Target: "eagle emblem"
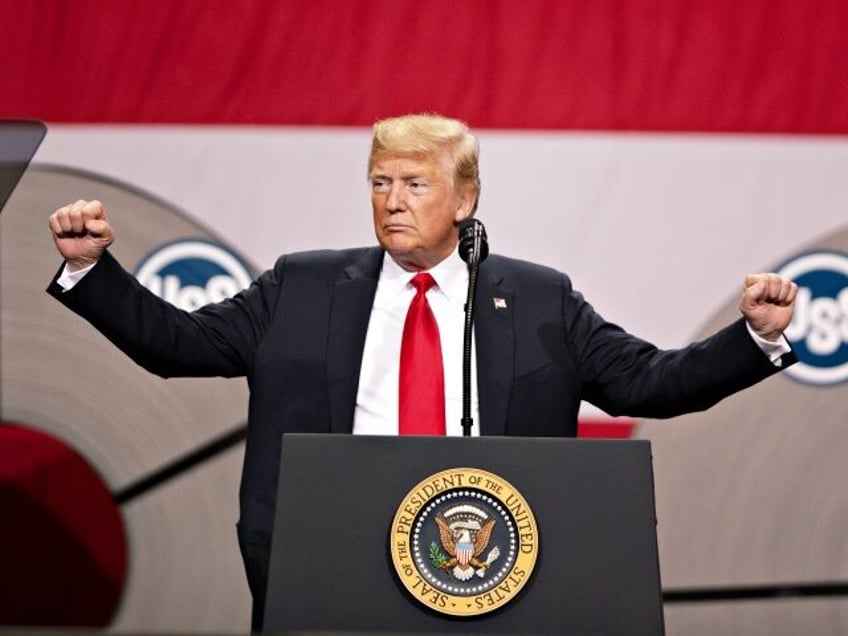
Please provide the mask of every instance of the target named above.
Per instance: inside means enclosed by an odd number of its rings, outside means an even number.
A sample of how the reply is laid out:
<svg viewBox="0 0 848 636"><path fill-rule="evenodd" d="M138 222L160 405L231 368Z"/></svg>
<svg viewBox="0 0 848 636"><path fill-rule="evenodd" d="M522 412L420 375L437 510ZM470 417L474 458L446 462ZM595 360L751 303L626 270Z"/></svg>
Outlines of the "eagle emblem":
<svg viewBox="0 0 848 636"><path fill-rule="evenodd" d="M402 584L415 600L439 613L456 616L477 616L493 611L514 599L532 575L538 552L538 529L530 506L514 486L498 475L476 468L456 467L430 475L413 487L399 504L390 529L390 548L393 566Z"/></svg>
<svg viewBox="0 0 848 636"><path fill-rule="evenodd" d="M482 578L491 565L500 555L500 549L495 545L483 561L479 559L489 545L496 520L488 515L479 507L467 504L451 507L443 513L437 513L434 517L439 533L440 543L446 554L442 554L435 544L431 546L431 554L435 565L440 569L448 571L458 580L467 581L476 575Z"/></svg>

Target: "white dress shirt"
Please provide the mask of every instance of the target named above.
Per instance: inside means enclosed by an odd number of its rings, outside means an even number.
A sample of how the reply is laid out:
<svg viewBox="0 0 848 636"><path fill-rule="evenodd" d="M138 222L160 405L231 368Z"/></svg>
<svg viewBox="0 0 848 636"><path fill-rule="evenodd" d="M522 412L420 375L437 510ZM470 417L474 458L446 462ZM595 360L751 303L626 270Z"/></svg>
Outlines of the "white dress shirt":
<svg viewBox="0 0 848 636"><path fill-rule="evenodd" d="M388 254L384 258L368 326L361 365L353 428L353 434L396 435L398 431L400 351L405 318L416 289L409 283L416 273L404 271ZM446 432L448 436L462 436L461 418L462 412L462 353L464 322L464 307L467 293L468 273L466 264L455 253L429 271L437 283L425 293L438 324L444 365ZM471 434L479 436L479 418L476 379L476 356L472 337L471 392L471 416L474 422Z"/></svg>

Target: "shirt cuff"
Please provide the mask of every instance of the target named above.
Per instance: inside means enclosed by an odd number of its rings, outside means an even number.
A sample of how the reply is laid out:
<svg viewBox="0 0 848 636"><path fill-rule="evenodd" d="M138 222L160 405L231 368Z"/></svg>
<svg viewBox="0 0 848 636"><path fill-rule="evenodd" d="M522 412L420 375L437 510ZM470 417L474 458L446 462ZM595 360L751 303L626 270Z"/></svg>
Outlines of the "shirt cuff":
<svg viewBox="0 0 848 636"><path fill-rule="evenodd" d="M57 284L65 291L71 290L79 281L83 279L88 272L96 265L96 263L82 269L71 272L66 263L60 275L56 280Z"/></svg>
<svg viewBox="0 0 848 636"><path fill-rule="evenodd" d="M748 331L755 343L776 367L782 367L782 356L791 352L791 348L783 334L777 341L770 341L761 337L755 332L746 320L746 326Z"/></svg>

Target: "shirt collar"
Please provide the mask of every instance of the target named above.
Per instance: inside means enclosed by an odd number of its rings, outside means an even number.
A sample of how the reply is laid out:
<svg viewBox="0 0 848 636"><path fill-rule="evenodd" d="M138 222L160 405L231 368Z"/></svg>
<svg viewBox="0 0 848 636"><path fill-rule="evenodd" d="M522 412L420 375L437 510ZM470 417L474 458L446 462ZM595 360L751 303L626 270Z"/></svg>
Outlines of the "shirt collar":
<svg viewBox="0 0 848 636"><path fill-rule="evenodd" d="M464 303L467 295L468 273L466 264L458 257L458 253L455 249L453 253L427 272L433 276L439 291L444 294L451 303ZM398 293L411 281L415 274L404 270L389 255L384 258L380 275L380 284L385 284Z"/></svg>

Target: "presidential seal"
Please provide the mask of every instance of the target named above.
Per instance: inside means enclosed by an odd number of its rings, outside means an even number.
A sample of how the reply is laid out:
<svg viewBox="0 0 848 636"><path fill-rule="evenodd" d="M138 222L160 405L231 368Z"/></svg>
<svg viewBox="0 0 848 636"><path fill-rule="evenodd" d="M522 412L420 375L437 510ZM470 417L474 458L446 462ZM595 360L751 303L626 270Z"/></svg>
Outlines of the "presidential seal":
<svg viewBox="0 0 848 636"><path fill-rule="evenodd" d="M455 616L476 616L498 609L512 600L530 579L539 549L538 530L534 516L524 497L507 481L493 473L475 468L453 468L432 475L415 485L398 507L390 532L390 551L394 567L402 583L413 597L434 611Z"/></svg>

